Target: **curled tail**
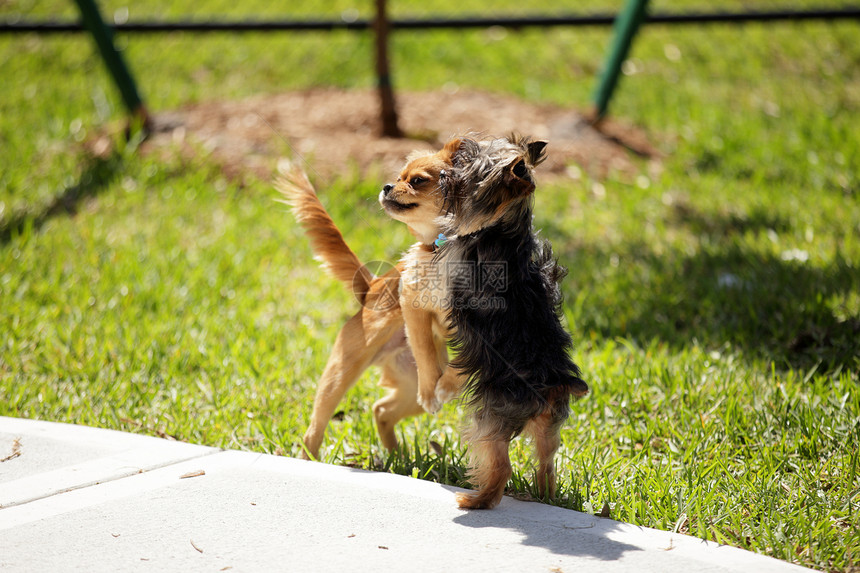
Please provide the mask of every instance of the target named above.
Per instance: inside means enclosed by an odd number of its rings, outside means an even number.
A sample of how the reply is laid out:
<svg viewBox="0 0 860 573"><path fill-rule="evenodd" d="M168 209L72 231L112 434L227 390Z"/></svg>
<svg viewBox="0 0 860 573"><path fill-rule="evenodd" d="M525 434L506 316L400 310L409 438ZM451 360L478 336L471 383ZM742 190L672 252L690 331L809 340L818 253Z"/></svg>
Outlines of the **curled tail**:
<svg viewBox="0 0 860 573"><path fill-rule="evenodd" d="M324 268L335 278L343 282L362 300L369 289L373 277L346 243L340 231L318 198L312 185L303 170L291 164L288 168L281 170L281 175L275 180L275 187L283 197L282 202L290 206L295 217L305 230L316 258L322 262Z"/></svg>

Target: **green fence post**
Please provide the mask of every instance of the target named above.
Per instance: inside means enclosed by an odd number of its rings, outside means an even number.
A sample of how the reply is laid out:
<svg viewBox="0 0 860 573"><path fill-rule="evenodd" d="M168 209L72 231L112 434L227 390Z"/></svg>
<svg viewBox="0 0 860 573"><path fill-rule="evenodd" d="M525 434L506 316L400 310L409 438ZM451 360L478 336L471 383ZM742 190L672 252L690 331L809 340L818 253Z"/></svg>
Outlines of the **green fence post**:
<svg viewBox="0 0 860 573"><path fill-rule="evenodd" d="M104 22L94 0L75 0L81 14L83 24L95 40L98 50L119 90L124 103L132 117L132 121L140 121L144 129L149 127L150 118L136 87L134 80L125 62L113 43L113 36L112 31Z"/></svg>
<svg viewBox="0 0 860 573"><path fill-rule="evenodd" d="M599 119L605 116L614 90L617 84L623 62L626 58L635 35L646 16L648 0L628 0L622 12L616 17L613 29L613 42L594 97L595 113L595 119Z"/></svg>

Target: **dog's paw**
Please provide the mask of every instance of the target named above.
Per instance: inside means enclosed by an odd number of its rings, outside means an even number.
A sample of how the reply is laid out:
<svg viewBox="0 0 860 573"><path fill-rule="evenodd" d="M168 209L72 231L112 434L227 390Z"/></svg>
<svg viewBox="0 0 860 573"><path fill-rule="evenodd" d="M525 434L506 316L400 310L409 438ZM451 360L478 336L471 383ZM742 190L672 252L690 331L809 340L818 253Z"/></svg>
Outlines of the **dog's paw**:
<svg viewBox="0 0 860 573"><path fill-rule="evenodd" d="M460 388L445 385L440 383L436 387L434 395L436 402L441 405L448 402L457 397Z"/></svg>
<svg viewBox="0 0 860 573"><path fill-rule="evenodd" d="M457 397L461 389L463 382L459 372L448 366L437 380L434 394L437 401L441 404L443 404Z"/></svg>
<svg viewBox="0 0 860 573"><path fill-rule="evenodd" d="M419 391L417 400L424 410L431 414L437 413L440 408L442 403L436 398L435 392L429 394Z"/></svg>
<svg viewBox="0 0 860 573"><path fill-rule="evenodd" d="M502 496L492 497L492 498L482 494L481 492L471 493L459 492L454 495L459 509L493 509L499 502Z"/></svg>

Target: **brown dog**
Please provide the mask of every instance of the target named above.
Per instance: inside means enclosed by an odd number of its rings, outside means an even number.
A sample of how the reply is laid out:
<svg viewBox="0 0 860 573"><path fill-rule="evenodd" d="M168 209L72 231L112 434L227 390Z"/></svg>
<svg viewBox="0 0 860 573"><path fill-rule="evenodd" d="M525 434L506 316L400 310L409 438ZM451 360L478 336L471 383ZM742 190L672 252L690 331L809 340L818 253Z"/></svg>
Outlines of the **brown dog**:
<svg viewBox="0 0 860 573"><path fill-rule="evenodd" d="M305 174L298 168L290 167L275 184L309 237L313 251L330 274L352 288L362 305L361 309L349 319L339 333L317 388L310 424L303 437L305 458L317 458L327 425L346 392L369 366L376 365L382 369L380 385L388 389L388 393L373 405L373 413L380 439L386 449L396 449L395 425L403 418L421 413L423 409L417 402L417 372L414 358L407 342L399 300L400 265L378 278L368 271L345 242L342 235L320 201ZM395 183L384 187L378 199L389 216L405 223L421 244L432 244L438 233L437 219L443 214L443 200L438 189L439 174L451 164L451 156L458 147L460 140L453 140L435 154L412 154ZM448 362L446 344L442 340L434 345L433 353L440 369Z"/></svg>

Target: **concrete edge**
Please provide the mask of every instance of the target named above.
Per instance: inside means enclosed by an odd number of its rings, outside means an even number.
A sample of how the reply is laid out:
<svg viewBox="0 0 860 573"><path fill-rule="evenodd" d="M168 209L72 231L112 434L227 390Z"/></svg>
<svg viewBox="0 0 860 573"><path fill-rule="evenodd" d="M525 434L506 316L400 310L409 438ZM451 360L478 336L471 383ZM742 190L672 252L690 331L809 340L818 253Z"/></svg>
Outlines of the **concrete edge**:
<svg viewBox="0 0 860 573"><path fill-rule="evenodd" d="M30 485L49 491L44 484L56 479L83 474L87 479L76 479L76 485L41 496L31 496L8 506L0 506L0 531L100 504L131 497L175 484L178 480L246 468L273 474L300 476L374 490L382 490L391 495L418 497L454 506L454 493L463 489L408 477L246 451L226 450L103 429L51 422L0 417L0 433L32 435L69 442L81 441L120 450L108 456L44 473L47 477L29 480ZM621 543L664 551L704 562L711 562L741 570L752 567L759 571L811 571L803 567L741 549L675 533L646 528L544 504L505 497L499 507L493 511L499 518L538 523L545 527L573 529ZM119 473L113 470L117 464L128 469ZM98 478L99 471L109 471L106 478ZM1 485L5 491L15 481ZM146 461L146 468L141 467L140 461Z"/></svg>

